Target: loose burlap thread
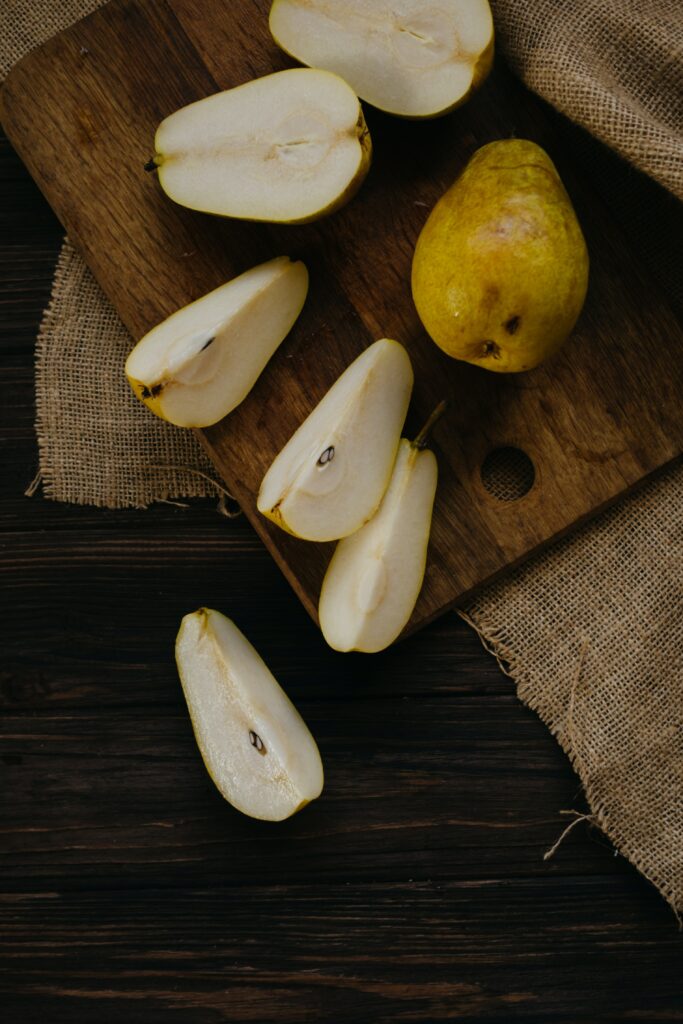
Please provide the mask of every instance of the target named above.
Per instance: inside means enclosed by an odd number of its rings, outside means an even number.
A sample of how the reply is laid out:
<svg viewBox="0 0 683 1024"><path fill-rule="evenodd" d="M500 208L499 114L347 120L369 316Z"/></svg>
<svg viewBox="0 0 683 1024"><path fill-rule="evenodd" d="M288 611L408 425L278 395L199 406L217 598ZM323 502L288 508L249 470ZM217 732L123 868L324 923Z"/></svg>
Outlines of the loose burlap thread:
<svg viewBox="0 0 683 1024"><path fill-rule="evenodd" d="M589 526L486 589L462 611L516 682L519 697L539 714L567 753L583 784L593 820L680 912L683 906L683 474L679 466L624 501Z"/></svg>
<svg viewBox="0 0 683 1024"><path fill-rule="evenodd" d="M600 827L620 852L657 886L676 912L683 912L683 467L673 467L583 529L480 593L462 612L516 683L519 697L539 714L566 752L583 783L590 811L584 818ZM154 420L132 397L122 375L131 340L76 251L66 242L60 257L51 301L38 338L36 368L37 428L44 493L57 500L116 507L147 505L156 499L212 494L214 488L201 475L209 466L193 436ZM499 47L529 86L680 197L683 193L683 22L679 0L505 0L492 0ZM100 0L10 0L0 23L0 69L3 73L33 46L102 4ZM106 411L91 384L108 396Z"/></svg>

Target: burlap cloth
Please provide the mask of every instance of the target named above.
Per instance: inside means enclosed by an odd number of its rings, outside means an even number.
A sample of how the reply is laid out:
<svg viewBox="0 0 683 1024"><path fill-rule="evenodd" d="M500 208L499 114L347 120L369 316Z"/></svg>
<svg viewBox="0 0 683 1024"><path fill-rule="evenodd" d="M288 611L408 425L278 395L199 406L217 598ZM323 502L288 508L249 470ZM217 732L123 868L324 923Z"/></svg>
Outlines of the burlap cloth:
<svg viewBox="0 0 683 1024"><path fill-rule="evenodd" d="M655 884L677 912L683 911L683 469L679 464L579 532L484 591L462 611L516 682L520 698L540 715L566 751L582 781L590 810L586 816ZM52 299L37 344L37 427L44 494L53 499L112 507L143 506L161 498L205 495L214 489L198 472L211 471L191 434L164 426L134 400L121 372L131 341L76 252L66 242L58 264ZM679 197L683 192L683 4L674 0L493 0L499 47L529 85ZM3 73L27 50L101 4L98 0L5 0L0 26L0 63ZM97 376L109 394L107 418L89 383Z"/></svg>

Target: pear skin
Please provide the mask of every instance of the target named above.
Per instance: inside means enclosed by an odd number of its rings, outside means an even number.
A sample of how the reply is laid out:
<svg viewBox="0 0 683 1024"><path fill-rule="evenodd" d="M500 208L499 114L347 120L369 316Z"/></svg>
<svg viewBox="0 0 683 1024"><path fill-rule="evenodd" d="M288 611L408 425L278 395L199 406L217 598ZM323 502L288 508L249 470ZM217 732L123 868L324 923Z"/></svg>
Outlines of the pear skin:
<svg viewBox="0 0 683 1024"><path fill-rule="evenodd" d="M412 292L418 313L430 337L449 355L496 372L517 372L533 369L558 350L570 334L581 311L587 290L589 261L586 244L570 200L553 163L543 149L531 141L512 139L487 144L476 152L456 182L435 205L418 239L412 266Z"/></svg>

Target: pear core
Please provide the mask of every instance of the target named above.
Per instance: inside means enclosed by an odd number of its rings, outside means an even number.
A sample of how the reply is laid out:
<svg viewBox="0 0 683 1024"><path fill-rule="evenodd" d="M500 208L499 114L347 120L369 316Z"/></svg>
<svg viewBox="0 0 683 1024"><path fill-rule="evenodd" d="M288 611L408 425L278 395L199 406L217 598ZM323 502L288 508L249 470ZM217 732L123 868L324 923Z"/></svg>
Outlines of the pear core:
<svg viewBox="0 0 683 1024"><path fill-rule="evenodd" d="M413 384L412 368L406 349L392 339L381 339L366 349L341 375L279 453L263 478L257 501L257 509L282 528L298 537L314 541L334 540L353 533L374 514L386 489L395 459Z"/></svg>
<svg viewBox="0 0 683 1024"><path fill-rule="evenodd" d="M132 351L126 363L126 374L135 393L157 415L179 426L200 427L213 424L233 410L249 393L269 359L289 332L302 309L308 291L308 271L302 262L291 262L287 257L279 257L251 269L173 314L147 334Z"/></svg>
<svg viewBox="0 0 683 1024"><path fill-rule="evenodd" d="M195 735L205 766L222 795L240 811L255 818L276 821L289 817L319 795L323 786L323 770L317 746L305 723L253 647L231 620L215 610L203 608L183 618L176 642L176 660Z"/></svg>
<svg viewBox="0 0 683 1024"><path fill-rule="evenodd" d="M273 0L269 22L272 36L283 49L304 64L329 70L343 77L362 99L389 113L412 118L433 117L444 113L463 102L488 74L493 58L493 21L487 0L439 0L402 0L401 4L382 0Z"/></svg>
<svg viewBox="0 0 683 1024"><path fill-rule="evenodd" d="M312 69L290 69L262 77L196 102L173 113L160 124L155 137L155 164L162 189L176 202L195 210L231 217L274 222L303 223L333 211L353 196L368 171L371 155L371 141L358 98L346 82L327 71Z"/></svg>

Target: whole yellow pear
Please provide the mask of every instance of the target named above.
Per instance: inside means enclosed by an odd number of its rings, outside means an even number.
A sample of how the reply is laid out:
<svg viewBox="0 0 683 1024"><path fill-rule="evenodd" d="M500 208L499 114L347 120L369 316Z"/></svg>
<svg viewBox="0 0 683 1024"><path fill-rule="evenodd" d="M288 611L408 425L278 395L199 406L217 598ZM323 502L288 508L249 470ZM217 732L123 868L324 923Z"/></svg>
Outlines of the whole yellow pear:
<svg viewBox="0 0 683 1024"><path fill-rule="evenodd" d="M584 303L588 280L589 256L579 223L555 166L542 148L529 140L511 139L488 143L475 153L458 179L434 207L418 239L412 265L412 293L418 313L430 337L449 355L499 373L531 370L558 349L570 334Z"/></svg>

